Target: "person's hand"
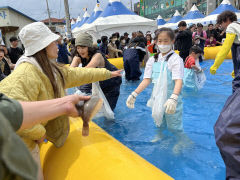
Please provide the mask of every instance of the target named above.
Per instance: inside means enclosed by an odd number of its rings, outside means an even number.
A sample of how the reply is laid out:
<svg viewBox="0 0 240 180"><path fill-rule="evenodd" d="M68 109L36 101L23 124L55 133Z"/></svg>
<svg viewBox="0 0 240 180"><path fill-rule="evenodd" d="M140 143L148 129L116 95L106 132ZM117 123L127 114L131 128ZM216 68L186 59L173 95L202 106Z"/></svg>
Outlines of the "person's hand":
<svg viewBox="0 0 240 180"><path fill-rule="evenodd" d="M79 115L77 110L75 106L79 101L86 101L90 99L90 96L82 96L75 94L73 95L66 96L62 98L61 98L64 103L65 114L72 117L78 117Z"/></svg>
<svg viewBox="0 0 240 180"><path fill-rule="evenodd" d="M120 69L122 70L112 71L111 74L111 78L117 77L121 77L122 76L121 72L124 70Z"/></svg>
<svg viewBox="0 0 240 180"><path fill-rule="evenodd" d="M44 143L44 141L46 138L46 133L43 137L38 140L36 140L34 141L38 144L41 144L43 141Z"/></svg>
<svg viewBox="0 0 240 180"><path fill-rule="evenodd" d="M165 112L168 114L174 114L176 111L178 96L179 95L173 94L171 96L164 105L165 109L166 108Z"/></svg>
<svg viewBox="0 0 240 180"><path fill-rule="evenodd" d="M216 73L217 67L216 69L215 65L212 65L210 69L210 73L213 75L217 74Z"/></svg>
<svg viewBox="0 0 240 180"><path fill-rule="evenodd" d="M126 102L127 107L133 109L134 107L134 103L135 105L136 98L138 95L134 90L129 96Z"/></svg>

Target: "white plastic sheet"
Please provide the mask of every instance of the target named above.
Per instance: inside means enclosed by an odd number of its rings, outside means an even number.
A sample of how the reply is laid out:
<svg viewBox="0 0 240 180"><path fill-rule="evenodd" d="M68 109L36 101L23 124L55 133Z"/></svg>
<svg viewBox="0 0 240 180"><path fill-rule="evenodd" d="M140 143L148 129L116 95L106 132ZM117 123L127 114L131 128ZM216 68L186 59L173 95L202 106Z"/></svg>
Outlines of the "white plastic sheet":
<svg viewBox="0 0 240 180"><path fill-rule="evenodd" d="M167 78L167 64L161 63L160 69L160 73L156 83L154 83L153 91L151 97L146 105L152 108L152 116L154 119L156 126L160 127L162 123L165 110L164 105L167 100L167 93L168 89Z"/></svg>
<svg viewBox="0 0 240 180"><path fill-rule="evenodd" d="M202 89L205 83L206 79L205 73L203 72L199 73L196 73L195 78L195 82L198 90Z"/></svg>
<svg viewBox="0 0 240 180"><path fill-rule="evenodd" d="M101 109L97 115L95 116L98 117L105 117L107 119L114 119L114 113L111 108L99 84L99 82L94 82L96 83L92 83L92 95L95 95L101 98L102 100L103 98L103 105Z"/></svg>

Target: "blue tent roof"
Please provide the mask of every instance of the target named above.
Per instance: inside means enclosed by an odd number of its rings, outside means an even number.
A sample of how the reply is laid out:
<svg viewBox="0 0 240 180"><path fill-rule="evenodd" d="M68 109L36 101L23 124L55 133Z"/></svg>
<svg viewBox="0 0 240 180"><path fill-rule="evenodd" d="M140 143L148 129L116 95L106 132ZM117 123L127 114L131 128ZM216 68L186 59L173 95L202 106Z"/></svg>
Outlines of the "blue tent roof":
<svg viewBox="0 0 240 180"><path fill-rule="evenodd" d="M228 10L231 11L235 12L237 15L239 20L240 14L240 13L237 9L233 7L229 1L230 0L223 0L221 4L211 13L207 16L201 21L204 25L211 23L216 23L217 17L217 16L223 12Z"/></svg>
<svg viewBox="0 0 240 180"><path fill-rule="evenodd" d="M78 16L76 22L75 23L71 25L71 29L72 31L75 27L76 29L77 23L79 23L83 20L79 17L81 16Z"/></svg>
<svg viewBox="0 0 240 180"><path fill-rule="evenodd" d="M84 24L86 23L90 16L87 12L87 10L84 15L82 20L81 21L76 23L76 24L73 25L72 30L75 28L80 27Z"/></svg>
<svg viewBox="0 0 240 180"><path fill-rule="evenodd" d="M80 21L72 25L71 24L71 29L72 31L75 27L76 29L77 24L80 22L82 21Z"/></svg>
<svg viewBox="0 0 240 180"><path fill-rule="evenodd" d="M220 14L225 11L230 10L228 11L239 12L236 8L234 8L228 0L223 0L223 1L213 12L208 15L210 16L211 15Z"/></svg>
<svg viewBox="0 0 240 180"><path fill-rule="evenodd" d="M158 26L163 25L167 22L159 15L157 19L157 24Z"/></svg>
<svg viewBox="0 0 240 180"><path fill-rule="evenodd" d="M181 20L185 20L198 19L206 17L200 12L196 6L195 4L191 9Z"/></svg>
<svg viewBox="0 0 240 180"><path fill-rule="evenodd" d="M175 23L179 22L182 18L182 17L178 11L176 10L175 14L173 16L167 23Z"/></svg>
<svg viewBox="0 0 240 180"><path fill-rule="evenodd" d="M107 6L104 10L102 14L101 13L100 17L106 17L116 15L135 15L135 13L131 11L123 5L120 1L121 0L110 0Z"/></svg>
<svg viewBox="0 0 240 180"><path fill-rule="evenodd" d="M91 24L93 22L101 15L103 11L100 7L100 5L101 4L97 3L95 8L90 17L86 22L87 24Z"/></svg>

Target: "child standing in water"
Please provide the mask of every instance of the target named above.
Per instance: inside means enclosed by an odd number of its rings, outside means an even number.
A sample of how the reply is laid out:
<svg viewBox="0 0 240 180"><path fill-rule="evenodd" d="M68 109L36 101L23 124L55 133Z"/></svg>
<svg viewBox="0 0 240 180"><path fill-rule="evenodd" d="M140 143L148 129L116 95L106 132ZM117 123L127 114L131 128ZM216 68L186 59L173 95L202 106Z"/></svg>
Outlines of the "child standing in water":
<svg viewBox="0 0 240 180"><path fill-rule="evenodd" d="M189 55L186 59L185 61L184 78L183 83L184 81L184 90L191 90L196 91L200 90L203 86L206 80L206 77L199 63L199 58L203 52L201 48L197 46L193 46L190 50L190 54Z"/></svg>
<svg viewBox="0 0 240 180"><path fill-rule="evenodd" d="M134 104L138 95L152 82L154 83L153 91L150 99L147 104L148 106L152 108L152 115L154 119L156 126L159 127L159 132L156 136L151 142L158 142L161 138L161 133L165 124L167 125L167 128L173 132L179 140L177 144L175 145L174 150L178 149L183 136L182 114L183 106L181 93L183 81L184 71L184 66L182 58L178 55L172 50L173 48L175 36L174 32L169 28L160 28L156 34L158 47L161 53L159 53L149 59L146 65L143 81L140 84L135 91L133 91L126 101L126 105L130 108L134 108Z"/></svg>

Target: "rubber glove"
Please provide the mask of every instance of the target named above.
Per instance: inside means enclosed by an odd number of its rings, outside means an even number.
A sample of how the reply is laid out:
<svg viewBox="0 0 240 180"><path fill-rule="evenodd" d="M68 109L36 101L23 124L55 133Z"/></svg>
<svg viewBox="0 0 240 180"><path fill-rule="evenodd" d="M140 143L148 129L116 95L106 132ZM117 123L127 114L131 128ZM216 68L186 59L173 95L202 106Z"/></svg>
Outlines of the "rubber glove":
<svg viewBox="0 0 240 180"><path fill-rule="evenodd" d="M178 96L179 95L173 94L172 94L169 99L168 99L164 105L165 109L166 108L165 112L168 114L174 114L176 111Z"/></svg>
<svg viewBox="0 0 240 180"><path fill-rule="evenodd" d="M217 70L223 62L226 57L228 54L231 48L236 36L236 34L228 33L226 35L226 38L223 44L223 45L220 50L219 53L218 53L214 63L211 67L210 69L210 73L214 75L214 73L215 75Z"/></svg>
<svg viewBox="0 0 240 180"><path fill-rule="evenodd" d="M126 102L127 107L133 109L134 107L134 103L135 105L136 98L138 95L134 90L131 94L131 96L130 94Z"/></svg>

